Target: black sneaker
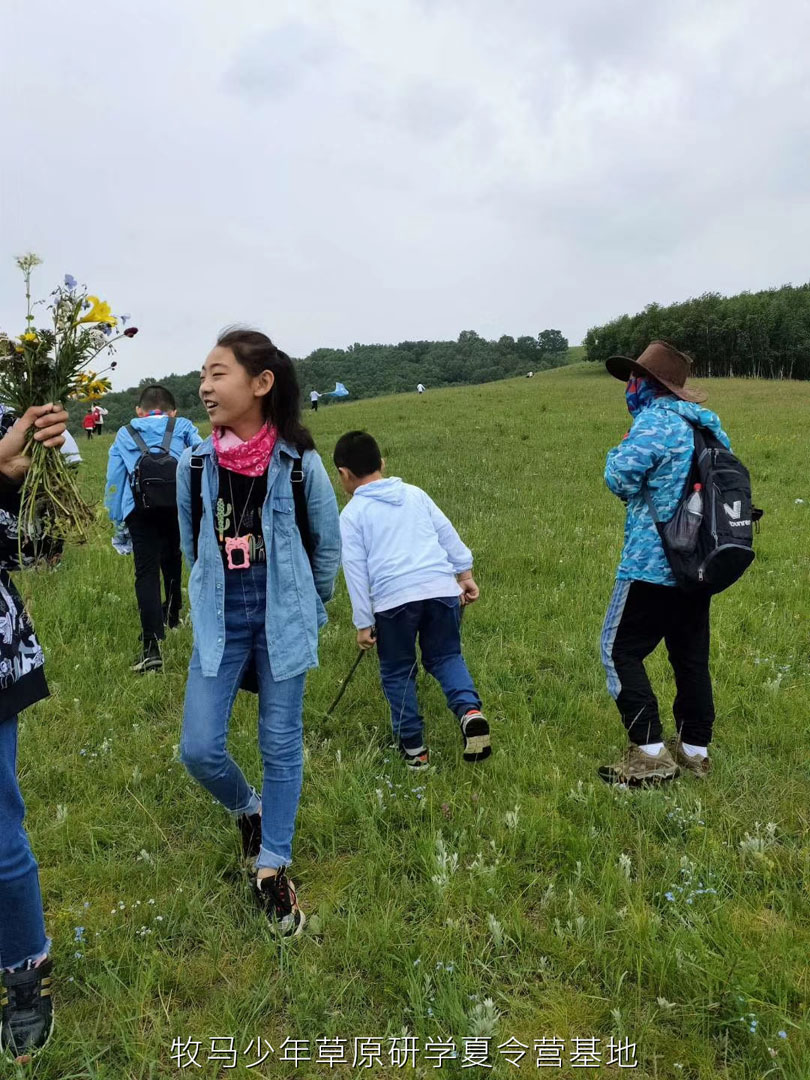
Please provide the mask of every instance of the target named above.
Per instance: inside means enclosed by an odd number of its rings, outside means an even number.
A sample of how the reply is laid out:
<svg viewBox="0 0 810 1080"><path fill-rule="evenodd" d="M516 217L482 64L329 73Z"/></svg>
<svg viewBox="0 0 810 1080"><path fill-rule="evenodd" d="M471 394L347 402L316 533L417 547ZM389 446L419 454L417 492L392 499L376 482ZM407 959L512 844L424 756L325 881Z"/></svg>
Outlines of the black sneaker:
<svg viewBox="0 0 810 1080"><path fill-rule="evenodd" d="M483 760L490 756L492 751L490 737L490 730L488 722L479 709L471 709L459 720L464 743L464 750L463 757L465 761L472 762Z"/></svg>
<svg viewBox="0 0 810 1080"><path fill-rule="evenodd" d="M280 867L275 876L268 876L260 880L256 876L252 880L258 905L264 912L274 930L281 936L287 937L300 935L307 919L298 904L296 890L292 881L287 878L286 867Z"/></svg>
<svg viewBox="0 0 810 1080"><path fill-rule="evenodd" d="M239 815L238 821L241 837L242 854L245 859L255 858L260 854L262 836L261 821L261 814L256 813L251 815Z"/></svg>
<svg viewBox="0 0 810 1080"><path fill-rule="evenodd" d="M131 667L131 672L142 674L152 671L162 671L163 667L163 659L159 641L152 641L145 646L140 657Z"/></svg>
<svg viewBox="0 0 810 1080"><path fill-rule="evenodd" d="M429 758L429 753L427 747L423 745L413 748L405 747L400 741L398 748L400 754L408 767L415 770L426 769L430 767Z"/></svg>
<svg viewBox="0 0 810 1080"><path fill-rule="evenodd" d="M39 966L17 971L3 973L2 1008L2 1021L0 1027L0 1050L10 1054L17 1064L27 1064L34 1053L44 1047L50 1038L54 1021L51 994L51 974L53 966L51 959L46 959Z"/></svg>

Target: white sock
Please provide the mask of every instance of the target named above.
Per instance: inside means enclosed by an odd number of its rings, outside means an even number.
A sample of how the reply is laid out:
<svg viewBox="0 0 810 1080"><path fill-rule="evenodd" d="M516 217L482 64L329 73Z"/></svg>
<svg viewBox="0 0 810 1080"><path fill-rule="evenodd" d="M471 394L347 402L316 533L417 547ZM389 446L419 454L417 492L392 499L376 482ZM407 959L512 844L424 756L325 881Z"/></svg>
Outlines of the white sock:
<svg viewBox="0 0 810 1080"><path fill-rule="evenodd" d="M697 756L701 758L708 758L708 750L706 746L699 746L682 742L681 747L686 754L690 756Z"/></svg>
<svg viewBox="0 0 810 1080"><path fill-rule="evenodd" d="M665 744L661 741L653 743L640 745L639 748L645 753L651 756L657 756L661 751L665 749Z"/></svg>

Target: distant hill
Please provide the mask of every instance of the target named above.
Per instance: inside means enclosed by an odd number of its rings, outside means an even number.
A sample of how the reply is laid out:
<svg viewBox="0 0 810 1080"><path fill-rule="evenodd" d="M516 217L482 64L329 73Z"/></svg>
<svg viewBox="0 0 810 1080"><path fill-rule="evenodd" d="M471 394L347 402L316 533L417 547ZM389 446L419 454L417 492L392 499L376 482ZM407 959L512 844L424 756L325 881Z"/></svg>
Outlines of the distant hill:
<svg viewBox="0 0 810 1080"><path fill-rule="evenodd" d="M405 341L395 345L364 345L357 343L345 349L318 349L305 358L295 361L304 402L312 388L324 393L333 389L336 382L344 382L350 393L349 400L414 390L419 381L433 389L446 386L483 383L556 367L583 359L585 350L580 346L571 347L559 330L544 330L535 337L505 335L496 341L489 341L473 331L463 331L456 341ZM101 403L109 411L105 421L114 429L130 421L140 388L158 381L174 394L180 413L200 422L207 418L198 398L199 370L185 374L150 375L139 382L138 386L106 395ZM75 402L70 405L71 421L75 430L87 407Z"/></svg>

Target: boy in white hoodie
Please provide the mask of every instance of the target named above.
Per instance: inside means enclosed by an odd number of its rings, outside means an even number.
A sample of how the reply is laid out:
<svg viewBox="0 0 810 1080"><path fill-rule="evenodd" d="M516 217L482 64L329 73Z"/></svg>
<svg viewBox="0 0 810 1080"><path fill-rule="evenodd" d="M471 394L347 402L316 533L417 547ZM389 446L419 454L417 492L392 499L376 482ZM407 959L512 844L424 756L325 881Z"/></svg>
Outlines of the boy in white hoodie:
<svg viewBox="0 0 810 1080"><path fill-rule="evenodd" d="M394 736L404 760L412 768L428 767L429 759L416 692L416 641L418 636L423 666L441 684L449 707L460 723L466 761L480 761L491 754L489 723L480 711L481 702L461 652L460 631L461 606L478 600L479 590L472 576L472 555L448 519L424 491L397 478L384 478L380 449L371 435L354 430L339 438L333 457L344 489L352 498L341 514L342 564L350 596L359 647L365 650L377 645L383 690L391 710Z"/></svg>

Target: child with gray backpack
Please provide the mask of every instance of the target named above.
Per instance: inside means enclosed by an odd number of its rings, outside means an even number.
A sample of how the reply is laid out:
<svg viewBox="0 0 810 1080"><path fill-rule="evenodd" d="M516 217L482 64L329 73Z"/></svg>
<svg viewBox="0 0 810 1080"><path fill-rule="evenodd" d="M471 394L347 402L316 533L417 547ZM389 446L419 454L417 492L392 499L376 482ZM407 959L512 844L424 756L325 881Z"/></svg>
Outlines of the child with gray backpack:
<svg viewBox="0 0 810 1080"><path fill-rule="evenodd" d="M119 430L109 452L105 504L116 529L112 544L119 553L132 553L134 557L135 589L141 623L141 653L131 669L137 673L162 670L163 662L160 642L165 638L165 627L173 628L178 625L182 600L181 586L182 566L176 497L176 468L183 451L203 441L191 420L178 416L174 397L166 388L153 384L142 391L133 422ZM161 574L165 591L165 601L161 596Z"/></svg>

